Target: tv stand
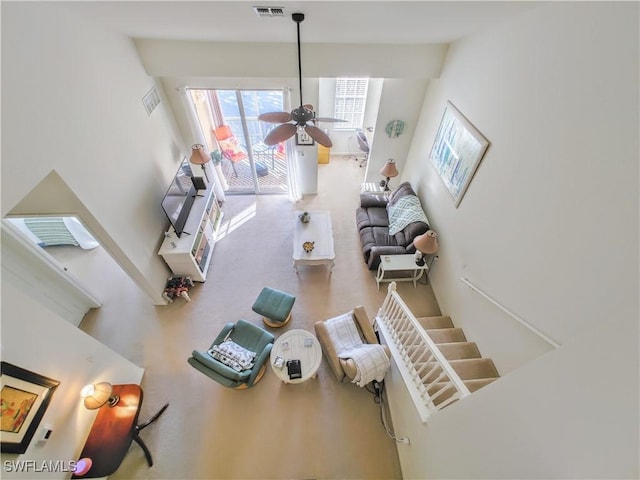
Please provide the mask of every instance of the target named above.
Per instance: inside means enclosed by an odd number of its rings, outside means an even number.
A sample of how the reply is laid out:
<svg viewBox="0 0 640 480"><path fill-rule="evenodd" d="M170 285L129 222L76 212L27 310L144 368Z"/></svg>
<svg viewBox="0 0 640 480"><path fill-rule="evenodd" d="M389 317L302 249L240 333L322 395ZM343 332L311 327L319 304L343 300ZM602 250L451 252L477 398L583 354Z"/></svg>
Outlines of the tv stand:
<svg viewBox="0 0 640 480"><path fill-rule="evenodd" d="M208 183L206 190L201 191L197 194L180 238L176 235L175 230L171 227L163 242L158 254L160 254L175 276L190 276L193 281L202 282L206 281L208 268L210 264L212 251L215 244L217 234L224 214L219 207L212 183ZM188 232L197 232L192 235Z"/></svg>

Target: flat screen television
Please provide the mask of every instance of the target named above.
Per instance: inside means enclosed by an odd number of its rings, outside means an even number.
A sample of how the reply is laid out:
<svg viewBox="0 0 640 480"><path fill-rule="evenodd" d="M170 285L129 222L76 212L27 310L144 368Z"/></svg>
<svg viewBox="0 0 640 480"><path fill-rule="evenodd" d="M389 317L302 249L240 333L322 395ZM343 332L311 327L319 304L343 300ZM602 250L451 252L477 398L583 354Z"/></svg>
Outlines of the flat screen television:
<svg viewBox="0 0 640 480"><path fill-rule="evenodd" d="M196 196L197 192L192 180L193 174L189 162L185 157L171 183L162 201L162 207L178 237L180 237L183 232L184 227Z"/></svg>

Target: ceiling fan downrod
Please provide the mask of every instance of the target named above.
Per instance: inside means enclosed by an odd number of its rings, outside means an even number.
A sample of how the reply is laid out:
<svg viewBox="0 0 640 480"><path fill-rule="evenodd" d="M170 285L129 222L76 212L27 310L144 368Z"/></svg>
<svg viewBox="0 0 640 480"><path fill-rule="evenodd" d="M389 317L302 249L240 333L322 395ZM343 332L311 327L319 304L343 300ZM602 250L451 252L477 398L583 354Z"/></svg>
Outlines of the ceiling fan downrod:
<svg viewBox="0 0 640 480"><path fill-rule="evenodd" d="M300 108L302 109L303 104L302 85L302 79L301 56L301 52L300 29L300 22L304 21L305 15L302 13L293 13L292 16L293 21L295 21L297 26L297 40L298 62L299 85L300 101Z"/></svg>

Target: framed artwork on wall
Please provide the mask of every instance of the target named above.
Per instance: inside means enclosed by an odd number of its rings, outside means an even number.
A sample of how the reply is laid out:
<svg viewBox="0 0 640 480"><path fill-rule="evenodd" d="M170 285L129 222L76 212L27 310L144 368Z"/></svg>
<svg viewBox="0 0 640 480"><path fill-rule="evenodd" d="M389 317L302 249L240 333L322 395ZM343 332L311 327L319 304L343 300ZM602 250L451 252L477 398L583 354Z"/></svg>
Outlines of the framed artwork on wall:
<svg viewBox="0 0 640 480"><path fill-rule="evenodd" d="M1 453L15 453L20 454L26 451L37 428L51 400L53 394L60 382L21 368L6 362L2 361L1 366L0 396L1 410L0 422L1 426Z"/></svg>
<svg viewBox="0 0 640 480"><path fill-rule="evenodd" d="M296 133L296 145L306 145L304 146L310 145L314 145L314 141L312 137L308 135L307 131L302 130L298 130Z"/></svg>
<svg viewBox="0 0 640 480"><path fill-rule="evenodd" d="M430 159L443 182L452 196L457 208L460 203L489 145L489 141L473 126L451 102L447 101L440 125L436 134L430 155Z"/></svg>

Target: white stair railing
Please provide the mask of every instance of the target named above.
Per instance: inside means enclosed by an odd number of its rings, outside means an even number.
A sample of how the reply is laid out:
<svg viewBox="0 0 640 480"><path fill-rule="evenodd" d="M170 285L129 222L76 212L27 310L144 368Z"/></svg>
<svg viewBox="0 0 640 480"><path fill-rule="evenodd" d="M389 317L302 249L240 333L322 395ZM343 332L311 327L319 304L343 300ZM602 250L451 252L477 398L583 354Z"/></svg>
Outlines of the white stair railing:
<svg viewBox="0 0 640 480"><path fill-rule="evenodd" d="M378 329L389 349L422 421L426 422L430 416L452 403L471 394L461 379L396 291L396 282L390 282L387 294L375 320Z"/></svg>

